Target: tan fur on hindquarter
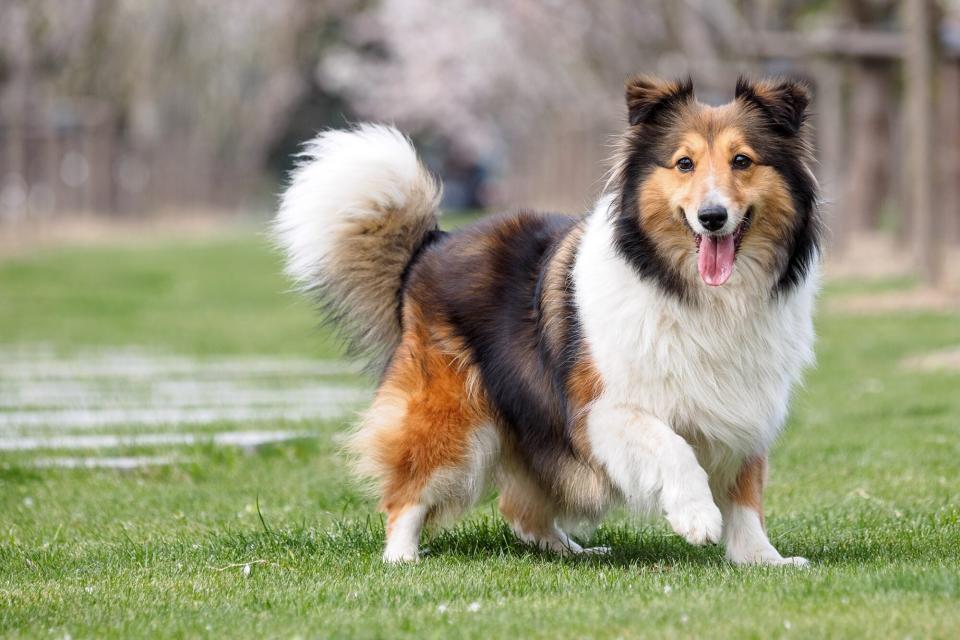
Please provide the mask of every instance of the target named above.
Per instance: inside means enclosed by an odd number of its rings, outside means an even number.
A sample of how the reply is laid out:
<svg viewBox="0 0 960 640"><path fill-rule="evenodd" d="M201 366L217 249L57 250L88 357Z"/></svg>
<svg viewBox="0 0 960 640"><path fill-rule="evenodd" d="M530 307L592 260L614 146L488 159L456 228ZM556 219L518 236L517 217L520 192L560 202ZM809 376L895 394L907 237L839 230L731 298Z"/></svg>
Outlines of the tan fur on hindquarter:
<svg viewBox="0 0 960 640"><path fill-rule="evenodd" d="M467 366L434 341L435 327L427 326L418 308L410 304L405 313L406 330L372 406L365 414L348 447L354 455L358 474L376 481L384 509L389 515L411 504L422 503L429 487L436 493L444 494L444 487L430 486L433 481L459 469L470 462L472 440L481 428L491 423L490 411Z"/></svg>

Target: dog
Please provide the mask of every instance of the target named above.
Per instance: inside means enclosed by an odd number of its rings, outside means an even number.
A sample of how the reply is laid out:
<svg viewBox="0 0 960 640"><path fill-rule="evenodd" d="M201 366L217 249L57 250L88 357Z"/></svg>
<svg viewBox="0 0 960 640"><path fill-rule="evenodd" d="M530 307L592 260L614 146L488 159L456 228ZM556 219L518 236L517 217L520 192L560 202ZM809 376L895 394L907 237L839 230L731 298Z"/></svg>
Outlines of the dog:
<svg viewBox="0 0 960 640"><path fill-rule="evenodd" d="M672 529L692 545L723 542L727 559L735 564L806 565L804 557L783 557L770 542L764 526L763 498L768 452L786 420L791 390L814 359L812 314L818 285L821 228L807 117L810 92L798 80L738 80L733 101L718 107L697 102L691 82L636 76L626 82L627 125L617 144L608 183L592 210L580 218L526 211L487 217L454 233L437 230L441 187L419 159L409 139L392 127L372 124L322 132L307 145L283 195L274 224L275 238L286 254L286 271L300 288L317 298L354 347L381 376L375 397L348 441L357 472L374 486L386 515L385 562L417 561L420 533L425 524L446 524L469 509L493 485L499 490L499 509L520 540L560 554L591 553L569 535L578 525L596 525L613 506L663 514Z"/></svg>

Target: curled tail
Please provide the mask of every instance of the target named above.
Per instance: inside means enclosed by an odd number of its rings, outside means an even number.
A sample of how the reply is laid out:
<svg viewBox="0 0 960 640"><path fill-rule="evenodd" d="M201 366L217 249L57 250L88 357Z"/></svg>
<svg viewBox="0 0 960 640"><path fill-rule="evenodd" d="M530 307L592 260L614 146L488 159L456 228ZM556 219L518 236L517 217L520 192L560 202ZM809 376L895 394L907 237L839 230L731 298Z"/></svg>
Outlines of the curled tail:
<svg viewBox="0 0 960 640"><path fill-rule="evenodd" d="M300 155L303 161L292 174L290 184L283 194L274 225L275 240L286 253L286 272L302 290L316 297L325 307L329 318L340 326L355 351L370 358L373 367L385 363L401 339L398 308L403 275L415 252L436 227L441 187L419 160L410 140L390 126L363 124L349 130L331 130L318 134Z"/></svg>

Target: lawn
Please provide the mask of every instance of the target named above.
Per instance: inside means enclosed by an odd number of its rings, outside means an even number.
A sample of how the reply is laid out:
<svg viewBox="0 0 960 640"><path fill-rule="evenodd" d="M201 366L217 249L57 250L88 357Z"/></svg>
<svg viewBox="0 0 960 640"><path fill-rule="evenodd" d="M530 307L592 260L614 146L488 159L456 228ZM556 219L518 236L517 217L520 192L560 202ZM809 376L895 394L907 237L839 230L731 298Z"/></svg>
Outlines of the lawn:
<svg viewBox="0 0 960 640"><path fill-rule="evenodd" d="M276 258L261 235L241 231L189 242L158 239L124 246L47 250L0 261L0 424L0 441L58 432L57 421L24 427L27 413L84 408L88 392L142 420L132 403L143 401L151 412L168 401L182 411L163 424L164 433L199 433L198 441L174 446L131 440L82 455L172 459L129 469L65 468L49 462L78 455L67 449L0 450L0 635L11 637L638 637L956 637L960 631L960 389L959 372L913 372L900 366L905 357L960 345L960 316L944 314L849 315L825 311L818 316L819 363L796 398L789 427L773 452L767 523L774 543L786 555L803 555L813 562L808 570L730 567L718 548L690 548L659 522L641 522L619 513L597 531L591 543L612 546L610 556L564 560L517 544L487 499L463 524L424 541L428 551L417 566L383 566L379 559L384 526L371 501L351 483L338 450L346 416L290 415L299 395L273 414L250 409L274 406L246 401L256 375L229 378L231 365L257 372L256 384L267 396L299 389L350 388L364 398L370 387L349 367L284 374L284 364L341 363L341 355L306 304L288 293ZM216 432L282 431L308 435L250 447L217 446L209 440ZM83 434L142 434L160 427L149 423L123 424L125 412L117 420L88 425ZM248 410L182 425L177 420L220 392L226 396L209 407ZM910 284L900 281L881 286L847 282L828 285L824 300ZM35 352L51 363L44 376L73 364L53 382L23 373ZM111 352L109 367L137 362L108 380L86 368ZM198 382L178 368L184 361L217 378ZM144 362L164 372L167 396L158 391Z"/></svg>

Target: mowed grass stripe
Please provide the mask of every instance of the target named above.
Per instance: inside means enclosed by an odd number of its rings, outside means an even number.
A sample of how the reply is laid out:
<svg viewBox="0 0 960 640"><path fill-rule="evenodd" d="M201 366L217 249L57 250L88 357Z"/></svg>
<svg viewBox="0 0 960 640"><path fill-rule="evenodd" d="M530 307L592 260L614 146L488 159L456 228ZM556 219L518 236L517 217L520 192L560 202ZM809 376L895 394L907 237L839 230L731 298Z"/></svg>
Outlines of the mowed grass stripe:
<svg viewBox="0 0 960 640"><path fill-rule="evenodd" d="M282 429L288 424L327 421L352 415L370 396L370 389L329 377L332 370L349 376L356 367L337 361L278 360L239 358L200 361L183 356L151 354L139 349L111 350L57 357L46 349L8 346L0 351L14 356L0 365L0 451L89 450L160 446L177 447L207 441L219 446L251 447L304 435L302 431L265 434L263 428ZM37 459L33 466L55 466L131 468L141 457L105 458L98 463L92 458L65 457ZM214 432L213 426L233 425L234 430ZM157 428L169 433L149 433ZM191 379L191 373L207 379ZM87 374L72 378L71 372ZM76 436L79 431L95 433ZM189 430L204 427L201 433Z"/></svg>
<svg viewBox="0 0 960 640"><path fill-rule="evenodd" d="M95 408L52 410L9 411L0 413L0 433L18 429L32 432L37 428L46 427L62 431L129 425L148 426L206 424L219 421L258 422L281 420L330 419L345 416L348 407L366 397L365 393L358 392L350 395L343 394L331 400L313 400L279 406L244 406L242 401L236 406L223 405L210 407L173 407L167 408L160 406L141 408Z"/></svg>

